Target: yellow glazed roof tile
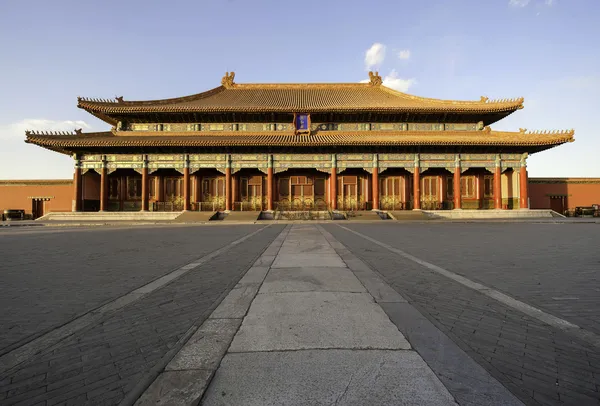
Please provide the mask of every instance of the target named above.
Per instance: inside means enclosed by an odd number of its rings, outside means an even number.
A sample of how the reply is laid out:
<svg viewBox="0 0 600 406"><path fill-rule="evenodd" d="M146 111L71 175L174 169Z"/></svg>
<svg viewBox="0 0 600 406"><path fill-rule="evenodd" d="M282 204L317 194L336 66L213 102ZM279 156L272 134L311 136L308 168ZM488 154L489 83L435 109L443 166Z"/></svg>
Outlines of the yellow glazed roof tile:
<svg viewBox="0 0 600 406"><path fill-rule="evenodd" d="M477 101L442 100L415 96L393 90L382 85L380 76L371 73L371 81L367 83L293 84L239 84L233 83L233 74L224 76L221 86L205 92L189 96L169 99L145 101L126 101L121 97L111 100L78 98L78 106L92 113L109 114L155 112L316 112L340 112L363 111L390 112L402 111L411 112L474 112L481 113L510 112L523 107L523 98L498 100L490 100L484 97Z"/></svg>

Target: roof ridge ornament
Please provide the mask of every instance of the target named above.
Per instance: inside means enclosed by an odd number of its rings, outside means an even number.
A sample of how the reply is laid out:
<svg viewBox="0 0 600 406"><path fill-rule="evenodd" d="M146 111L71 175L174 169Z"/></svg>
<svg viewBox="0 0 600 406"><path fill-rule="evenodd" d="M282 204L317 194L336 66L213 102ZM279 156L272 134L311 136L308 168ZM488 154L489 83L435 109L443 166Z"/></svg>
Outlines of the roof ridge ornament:
<svg viewBox="0 0 600 406"><path fill-rule="evenodd" d="M383 81L381 77L378 72L379 71L373 72L374 71L369 71L369 84L372 86L378 86L382 85Z"/></svg>
<svg viewBox="0 0 600 406"><path fill-rule="evenodd" d="M221 81L221 85L227 89L232 88L235 86L234 80L235 76L235 72L231 71L233 72L226 72L225 76L223 77Z"/></svg>
<svg viewBox="0 0 600 406"><path fill-rule="evenodd" d="M485 103L489 101L489 98L485 96L481 96L480 101L481 103Z"/></svg>
<svg viewBox="0 0 600 406"><path fill-rule="evenodd" d="M65 136L74 135L74 133L70 131L55 131L49 130L51 131L43 130L26 130L25 133L27 137L34 136ZM75 130L75 134L81 134L81 129L77 130Z"/></svg>
<svg viewBox="0 0 600 406"><path fill-rule="evenodd" d="M115 99L117 103L123 103L124 101L124 100L123 96L115 96Z"/></svg>

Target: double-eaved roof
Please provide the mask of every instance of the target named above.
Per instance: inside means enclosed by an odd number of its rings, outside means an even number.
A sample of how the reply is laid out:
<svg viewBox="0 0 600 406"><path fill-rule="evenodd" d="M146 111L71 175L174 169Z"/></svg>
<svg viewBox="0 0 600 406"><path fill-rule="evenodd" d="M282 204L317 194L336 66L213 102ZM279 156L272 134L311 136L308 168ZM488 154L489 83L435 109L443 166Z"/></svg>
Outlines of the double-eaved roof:
<svg viewBox="0 0 600 406"><path fill-rule="evenodd" d="M417 117L420 113L432 118L431 114L465 114L486 116L494 121L523 107L523 99L490 100L484 97L477 101L440 100L409 95L383 86L381 78L377 73L370 72L370 80L366 83L316 84L236 84L233 72L225 74L219 87L192 96L150 101L126 101L121 97L111 100L78 98L78 106L114 125L112 131L91 133L61 134L27 132L27 142L65 153L84 150L96 150L109 147L120 148L194 148L297 146L301 147L324 146L473 146L501 146L522 147L533 152L574 140L572 131L544 132L514 132L492 131L489 127L460 131L314 131L309 135L296 135L291 128L284 131L201 131L199 127L186 131L137 131L133 128L125 130L117 123L130 115L148 117L147 122L156 122L156 117L171 117L170 114L185 113L213 114L224 113L316 113L397 113Z"/></svg>

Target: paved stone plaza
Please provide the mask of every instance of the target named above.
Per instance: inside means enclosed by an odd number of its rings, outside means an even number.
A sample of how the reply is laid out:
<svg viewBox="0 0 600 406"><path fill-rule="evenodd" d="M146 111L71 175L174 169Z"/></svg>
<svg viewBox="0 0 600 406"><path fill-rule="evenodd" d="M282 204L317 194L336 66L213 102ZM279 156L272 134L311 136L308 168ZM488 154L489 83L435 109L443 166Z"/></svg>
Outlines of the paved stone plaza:
<svg viewBox="0 0 600 406"><path fill-rule="evenodd" d="M340 221L321 223L192 226L188 225L0 228L0 405L108 404L188 404L200 401L208 405L277 405L281 404L398 405L600 405L600 228L599 224L402 222L358 223Z"/></svg>

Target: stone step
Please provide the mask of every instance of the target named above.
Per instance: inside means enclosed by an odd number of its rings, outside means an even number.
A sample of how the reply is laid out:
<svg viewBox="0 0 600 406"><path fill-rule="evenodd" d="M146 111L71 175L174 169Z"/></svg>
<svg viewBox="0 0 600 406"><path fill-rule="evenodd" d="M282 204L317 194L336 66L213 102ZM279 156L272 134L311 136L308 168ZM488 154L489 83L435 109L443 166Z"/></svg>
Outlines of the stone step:
<svg viewBox="0 0 600 406"><path fill-rule="evenodd" d="M411 210L401 210L399 211L388 211L386 212L392 219L397 220L413 220L417 221L430 220L433 218L425 212L419 210L415 211Z"/></svg>
<svg viewBox="0 0 600 406"><path fill-rule="evenodd" d="M180 216L176 218L176 222L207 222L216 219L217 215L217 211L186 211L188 212L183 212Z"/></svg>
<svg viewBox="0 0 600 406"><path fill-rule="evenodd" d="M261 213L260 211L231 211L227 213L223 213L223 215L219 214L219 219L220 219L226 222L252 222L257 221Z"/></svg>
<svg viewBox="0 0 600 406"><path fill-rule="evenodd" d="M348 220L357 221L377 221L382 220L378 212L374 211L355 211L353 212L347 212L347 218Z"/></svg>

